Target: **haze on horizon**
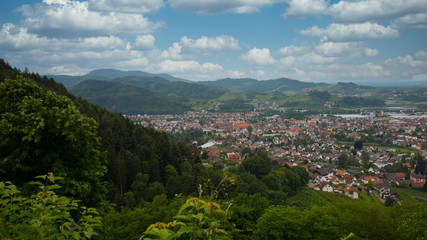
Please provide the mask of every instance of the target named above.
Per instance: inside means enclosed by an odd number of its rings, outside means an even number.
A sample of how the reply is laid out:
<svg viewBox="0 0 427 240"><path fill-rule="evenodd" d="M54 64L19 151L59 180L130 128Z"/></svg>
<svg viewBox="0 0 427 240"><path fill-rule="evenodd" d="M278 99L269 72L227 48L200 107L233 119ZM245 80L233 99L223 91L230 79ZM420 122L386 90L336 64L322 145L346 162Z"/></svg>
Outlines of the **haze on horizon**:
<svg viewBox="0 0 427 240"><path fill-rule="evenodd" d="M109 68L124 70L137 70L155 73L167 73L177 77L198 81L226 78L241 78L270 79L283 77L312 82L329 82L350 81L362 84L367 81L413 80L427 81L427 0L352 0L265 0L261 1L241 0L192 1L188 0L150 0L146 1L122 0L25 0L21 1L3 0L0 4L0 56L14 66L43 74L83 75L94 69Z"/></svg>

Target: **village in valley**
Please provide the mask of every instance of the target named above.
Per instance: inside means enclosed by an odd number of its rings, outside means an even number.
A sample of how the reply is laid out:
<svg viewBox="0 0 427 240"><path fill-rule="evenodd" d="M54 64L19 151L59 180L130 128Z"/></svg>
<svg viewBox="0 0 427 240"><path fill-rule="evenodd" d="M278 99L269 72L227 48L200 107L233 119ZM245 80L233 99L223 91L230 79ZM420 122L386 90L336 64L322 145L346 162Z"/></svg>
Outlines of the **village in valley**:
<svg viewBox="0 0 427 240"><path fill-rule="evenodd" d="M422 164L426 164L427 132L427 119L425 113L378 113L338 115L312 115L300 120L273 115L269 116L257 111L242 113L225 113L205 111L196 112L192 111L181 115L136 115L127 117L140 124L153 127L157 130L182 135L192 132L192 137L199 136L198 140L191 140L200 147L205 164L215 162L228 166L237 166L246 158L250 152L265 149L269 154L272 169L285 165L292 166L302 166L310 173L311 179L307 187L315 190L343 194L357 200L362 193L374 194L384 203L401 201L391 187L410 188L422 188L426 181L426 173L418 171Z"/></svg>

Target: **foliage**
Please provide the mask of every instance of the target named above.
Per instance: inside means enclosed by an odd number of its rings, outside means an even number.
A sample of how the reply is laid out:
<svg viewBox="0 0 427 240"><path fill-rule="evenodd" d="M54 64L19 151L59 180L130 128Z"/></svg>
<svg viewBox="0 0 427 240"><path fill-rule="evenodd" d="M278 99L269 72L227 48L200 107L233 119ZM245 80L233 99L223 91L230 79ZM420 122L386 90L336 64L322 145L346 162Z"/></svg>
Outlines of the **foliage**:
<svg viewBox="0 0 427 240"><path fill-rule="evenodd" d="M257 227L255 231L255 239L335 239L339 238L341 234L338 230L338 219L332 217L335 211L334 209L318 208L311 211L305 210L298 210L297 208L288 206L273 206L266 210L262 217L258 220Z"/></svg>
<svg viewBox="0 0 427 240"><path fill-rule="evenodd" d="M255 175L256 177L260 179L264 176L268 174L270 170L270 161L268 157L265 157L257 155L258 156L253 156L243 160L242 165L246 171L250 173Z"/></svg>
<svg viewBox="0 0 427 240"><path fill-rule="evenodd" d="M139 206L133 209L129 208L123 208L118 211L110 211L104 215L101 229L99 239L120 239L125 240L138 239L150 225L152 223L172 220L172 216L178 211L178 207L175 207L174 201L181 205L180 199L178 198L171 202L168 202L166 195L159 195L154 198L152 202L145 202Z"/></svg>
<svg viewBox="0 0 427 240"><path fill-rule="evenodd" d="M236 229L233 233L233 239L241 239L250 236L253 232L256 226L256 221L261 217L264 212L272 203L266 198L257 193L253 195L243 194L238 194L233 200L233 204L230 208L231 215L230 216L230 221L234 224Z"/></svg>
<svg viewBox="0 0 427 240"><path fill-rule="evenodd" d="M85 239L97 235L96 229L101 225L101 219L94 208L87 208L84 206L79 206L78 201L63 196L59 196L53 191L60 188L58 184L53 184L56 180L63 179L59 177L54 177L52 173L42 176L37 176L37 178L43 179L44 183L38 182L31 183L40 187L40 191L28 198L23 196L16 186L9 182L0 182L0 211L1 215L0 224L0 239Z"/></svg>
<svg viewBox="0 0 427 240"><path fill-rule="evenodd" d="M102 198L105 191L101 178L105 173L106 169L99 149L100 145L97 133L97 123L92 119L80 113L79 111L67 97L60 96L51 91L45 91L37 86L35 82L29 79L18 76L15 80L7 79L0 85L0 160L0 179L13 179L19 185L26 183L38 175L48 172L53 171L59 176L67 177L68 180L60 191L69 195L75 196L89 203L94 204Z"/></svg>
<svg viewBox="0 0 427 240"><path fill-rule="evenodd" d="M178 213L174 218L178 219L166 224L160 222L150 225L147 229L145 233L141 238L146 239L174 239L178 238L191 239L227 239L227 233L224 228L227 217L227 211L221 210L220 205L217 203L209 201L205 201L199 198L188 198L181 208Z"/></svg>

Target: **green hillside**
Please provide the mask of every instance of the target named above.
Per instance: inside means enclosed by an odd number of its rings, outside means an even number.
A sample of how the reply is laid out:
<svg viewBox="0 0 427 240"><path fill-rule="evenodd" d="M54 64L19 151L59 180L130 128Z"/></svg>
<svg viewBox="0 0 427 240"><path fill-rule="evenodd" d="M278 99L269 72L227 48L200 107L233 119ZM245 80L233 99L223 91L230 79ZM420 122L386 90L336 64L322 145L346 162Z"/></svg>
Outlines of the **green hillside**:
<svg viewBox="0 0 427 240"><path fill-rule="evenodd" d="M198 99L212 99L217 98L223 94L226 90L221 90L217 88L211 87L207 87L198 83L193 83L177 81L171 82L163 78L158 76L152 77L137 77L134 76L130 77L124 77L111 80L114 82L118 82L142 88L152 91L161 93L166 94L170 94L183 97Z"/></svg>
<svg viewBox="0 0 427 240"><path fill-rule="evenodd" d="M94 104L104 107L108 110L118 112L125 114L152 114L181 113L190 110L190 106L186 104L184 99L155 93L148 90L120 83L107 81L93 80L87 80L80 83L73 88L71 92L76 95L85 99Z"/></svg>

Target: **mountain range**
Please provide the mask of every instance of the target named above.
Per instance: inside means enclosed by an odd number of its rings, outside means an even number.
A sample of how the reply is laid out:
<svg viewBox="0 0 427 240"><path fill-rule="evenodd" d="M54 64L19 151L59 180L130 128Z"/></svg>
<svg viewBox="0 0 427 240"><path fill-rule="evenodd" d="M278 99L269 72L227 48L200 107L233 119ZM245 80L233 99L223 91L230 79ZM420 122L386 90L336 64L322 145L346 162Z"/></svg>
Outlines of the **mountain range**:
<svg viewBox="0 0 427 240"><path fill-rule="evenodd" d="M193 109L211 107L220 105L227 106L239 105L244 109L252 108L249 103L241 101L245 99L272 100L282 106L298 107L301 103L305 107L310 105L318 107L319 103L315 97L310 97L311 92L327 92L334 95L348 95L371 96L382 89L353 83L340 83L334 84L307 82L286 78L274 79L261 81L249 78L237 79L226 78L213 81L206 81L196 82L175 77L168 74L155 74L139 71L123 71L111 69L98 69L81 76L53 75L48 76L61 83L74 94L109 110L129 114L141 114L180 113Z"/></svg>

